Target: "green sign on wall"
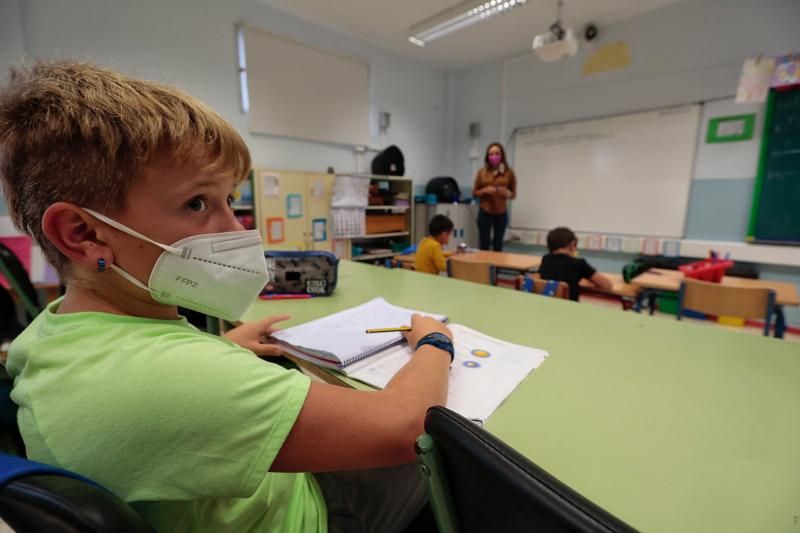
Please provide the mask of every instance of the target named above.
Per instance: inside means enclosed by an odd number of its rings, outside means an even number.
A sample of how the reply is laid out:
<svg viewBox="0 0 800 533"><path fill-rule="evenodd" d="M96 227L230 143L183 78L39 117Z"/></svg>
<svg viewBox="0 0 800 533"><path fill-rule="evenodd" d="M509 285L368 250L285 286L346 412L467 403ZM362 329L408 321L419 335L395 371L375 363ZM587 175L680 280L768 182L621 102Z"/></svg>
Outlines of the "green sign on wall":
<svg viewBox="0 0 800 533"><path fill-rule="evenodd" d="M755 114L742 115L713 118L709 120L706 143L714 143L737 142L752 139L755 125Z"/></svg>

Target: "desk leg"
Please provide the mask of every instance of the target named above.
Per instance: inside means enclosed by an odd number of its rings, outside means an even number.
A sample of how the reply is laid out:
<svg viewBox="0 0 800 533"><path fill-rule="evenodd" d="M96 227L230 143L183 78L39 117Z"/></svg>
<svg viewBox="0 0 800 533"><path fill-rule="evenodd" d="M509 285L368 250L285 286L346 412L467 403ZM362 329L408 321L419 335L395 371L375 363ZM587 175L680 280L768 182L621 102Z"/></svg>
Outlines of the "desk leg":
<svg viewBox="0 0 800 533"><path fill-rule="evenodd" d="M641 313L645 300L647 301L649 308L649 314L652 315L654 314L656 306L656 299L658 295L657 291L650 289L644 289L637 295L634 304L633 308L636 313Z"/></svg>
<svg viewBox="0 0 800 533"><path fill-rule="evenodd" d="M633 306L633 311L637 313L641 313L644 298L645 298L648 291L646 288L637 294L634 301Z"/></svg>
<svg viewBox="0 0 800 533"><path fill-rule="evenodd" d="M649 295L648 294L649 315L654 315L657 305L657 301L658 293L655 291L651 291Z"/></svg>
<svg viewBox="0 0 800 533"><path fill-rule="evenodd" d="M783 310L783 306L777 304L774 309L775 319L775 324L774 337L780 339L784 338L784 334L786 330L786 326L785 317Z"/></svg>

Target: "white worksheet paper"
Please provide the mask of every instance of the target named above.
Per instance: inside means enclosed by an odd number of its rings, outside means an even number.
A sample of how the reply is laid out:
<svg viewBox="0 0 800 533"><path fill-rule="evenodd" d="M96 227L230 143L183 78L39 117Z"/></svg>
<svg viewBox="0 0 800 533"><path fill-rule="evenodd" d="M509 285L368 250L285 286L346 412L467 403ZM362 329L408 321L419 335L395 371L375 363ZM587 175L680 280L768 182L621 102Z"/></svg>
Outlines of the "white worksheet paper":
<svg viewBox="0 0 800 533"><path fill-rule="evenodd" d="M450 372L447 407L467 418L482 422L486 420L526 377L547 358L548 353L542 350L518 345L496 339L461 325L451 324L450 328L454 335L455 356ZM384 388L399 369L410 361L414 352L406 345L395 347L380 355L366 360L348 369L347 376L379 388Z"/></svg>

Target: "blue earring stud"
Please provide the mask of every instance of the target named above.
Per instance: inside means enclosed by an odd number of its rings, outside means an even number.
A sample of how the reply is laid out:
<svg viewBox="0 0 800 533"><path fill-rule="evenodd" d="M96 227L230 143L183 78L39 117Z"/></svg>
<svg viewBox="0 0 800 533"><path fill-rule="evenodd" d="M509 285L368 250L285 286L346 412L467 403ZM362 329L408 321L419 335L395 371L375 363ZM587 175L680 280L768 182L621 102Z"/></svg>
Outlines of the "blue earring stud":
<svg viewBox="0 0 800 533"><path fill-rule="evenodd" d="M104 272L106 268L106 263L104 258L100 258L99 260L98 258L98 272Z"/></svg>

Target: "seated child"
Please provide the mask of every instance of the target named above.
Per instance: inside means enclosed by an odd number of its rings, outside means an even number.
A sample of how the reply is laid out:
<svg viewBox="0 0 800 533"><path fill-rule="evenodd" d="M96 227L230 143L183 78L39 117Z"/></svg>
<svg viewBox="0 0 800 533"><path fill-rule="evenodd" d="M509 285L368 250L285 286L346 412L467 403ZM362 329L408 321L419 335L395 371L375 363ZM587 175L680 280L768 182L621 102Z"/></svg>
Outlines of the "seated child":
<svg viewBox="0 0 800 533"><path fill-rule="evenodd" d="M547 242L549 253L543 257L538 272L544 280L554 280L566 282L569 286L570 299L575 301L579 299L581 279L588 279L599 288L608 290L612 288L611 280L599 273L584 259L576 257L577 251L577 239L575 235L568 227L558 227L549 232L547 236Z"/></svg>
<svg viewBox="0 0 800 533"><path fill-rule="evenodd" d="M228 123L208 107L177 89L128 77L98 66L58 60L11 72L8 85L0 90L0 176L15 225L35 239L67 287L65 296L51 303L11 345L6 369L14 379L12 398L18 405L18 422L29 458L80 473L100 483L132 505L157 531L247 532L402 531L425 504L424 489L414 463L414 440L422 431L427 408L445 403L453 337L446 327L432 318L414 315L407 339L416 354L383 391L357 391L310 380L303 374L257 358L281 353L267 338L283 315L239 326L220 338L197 330L178 314L177 305L235 321L250 306L266 282L266 265L258 232L244 230L229 207L235 187L250 171L250 156L243 140Z"/></svg>
<svg viewBox="0 0 800 533"><path fill-rule="evenodd" d="M421 240L417 248L415 259L415 271L436 274L447 270L446 257L442 247L448 244L454 227L453 223L446 215L436 215L431 220L429 224L429 235Z"/></svg>

